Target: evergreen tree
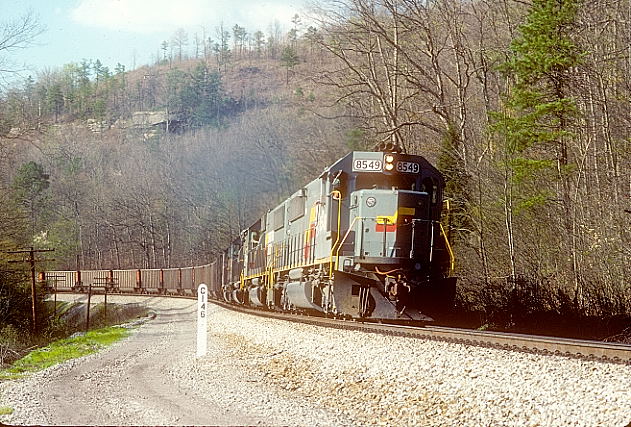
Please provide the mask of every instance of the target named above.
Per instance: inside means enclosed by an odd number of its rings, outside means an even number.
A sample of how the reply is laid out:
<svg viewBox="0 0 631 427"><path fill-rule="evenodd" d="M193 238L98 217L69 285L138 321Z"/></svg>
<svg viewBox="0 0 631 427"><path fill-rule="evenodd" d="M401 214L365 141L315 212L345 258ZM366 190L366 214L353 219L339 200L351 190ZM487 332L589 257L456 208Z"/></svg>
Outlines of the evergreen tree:
<svg viewBox="0 0 631 427"><path fill-rule="evenodd" d="M46 93L46 103L50 111L54 113L55 118L55 122L57 122L60 114L62 113L64 105L64 99L60 84L56 83L51 87L50 87Z"/></svg>
<svg viewBox="0 0 631 427"><path fill-rule="evenodd" d="M184 88L180 95L180 104L183 108L183 116L188 118L189 122L193 127L197 127L207 125L219 125L220 118L222 114L223 100L223 93L221 83L221 75L217 72L210 72L204 62L197 65L192 74L192 78Z"/></svg>
<svg viewBox="0 0 631 427"><path fill-rule="evenodd" d="M168 128L170 119L173 114L179 115L179 113L184 111L186 107L186 100L181 95L187 83L187 77L184 72L178 69L172 69L167 73L166 80L166 98L164 107L166 110L167 130Z"/></svg>
<svg viewBox="0 0 631 427"><path fill-rule="evenodd" d="M293 49L298 49L298 36L299 28L301 25L301 20L299 15L295 14L291 19L292 27L288 33L287 36L289 44Z"/></svg>
<svg viewBox="0 0 631 427"><path fill-rule="evenodd" d="M322 34L320 34L320 33L316 27L310 26L307 29L306 34L303 36L309 41L310 49L310 53L313 54L316 46L320 43L322 42L323 38Z"/></svg>
<svg viewBox="0 0 631 427"><path fill-rule="evenodd" d="M579 0L534 0L525 22L520 28L520 36L511 43L511 56L502 68L513 82L505 100L504 111L494 115L493 131L505 142L505 165L509 190L506 195L506 203L510 208L509 216L520 211L554 205L557 200L561 200L566 236L570 241L567 247L573 260L574 282L578 286L578 273L576 267L576 249L570 238L574 232L571 187L572 161L568 153L573 127L577 114L575 100L571 97L574 71L581 61L582 53L572 38L579 4Z"/></svg>
<svg viewBox="0 0 631 427"><path fill-rule="evenodd" d="M30 74L25 81L24 86L24 92L26 105L25 108L25 121L31 124L35 122L37 116L37 112L35 106L36 100L35 87L36 89L35 81Z"/></svg>
<svg viewBox="0 0 631 427"><path fill-rule="evenodd" d="M169 62L168 60L167 53L169 45L170 44L166 41L163 41L161 44L160 48L163 52L162 56L162 60L163 64L167 64Z"/></svg>
<svg viewBox="0 0 631 427"><path fill-rule="evenodd" d="M235 53L235 55L242 56L246 39L247 37L247 33L246 29L242 27L237 24L235 24L233 28L233 35L234 39L233 44L233 50Z"/></svg>
<svg viewBox="0 0 631 427"><path fill-rule="evenodd" d="M213 47L216 57L219 70L221 70L230 62L231 58L231 51L229 46L230 34L228 31L224 30L223 23L216 29L218 40Z"/></svg>
<svg viewBox="0 0 631 427"><path fill-rule="evenodd" d="M289 82L290 71L299 63L299 58L295 49L290 46L286 46L283 50L281 54L281 60L282 64L286 67L286 84L290 83Z"/></svg>
<svg viewBox="0 0 631 427"><path fill-rule="evenodd" d="M79 65L77 70L78 88L77 100L78 102L78 112L81 116L86 118L90 116L91 108L93 101L94 89L90 79L91 77L92 65L92 61L84 59Z"/></svg>
<svg viewBox="0 0 631 427"><path fill-rule="evenodd" d="M253 35L254 39L253 40L255 49L257 56L257 57L261 57L265 43L265 36L263 32L259 30L260 31L256 31Z"/></svg>

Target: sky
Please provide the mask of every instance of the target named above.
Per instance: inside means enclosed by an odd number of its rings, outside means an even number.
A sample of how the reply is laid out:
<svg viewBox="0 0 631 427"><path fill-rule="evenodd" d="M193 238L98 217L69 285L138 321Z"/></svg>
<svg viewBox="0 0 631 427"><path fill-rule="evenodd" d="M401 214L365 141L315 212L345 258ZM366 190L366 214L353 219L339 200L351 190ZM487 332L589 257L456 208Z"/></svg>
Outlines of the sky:
<svg viewBox="0 0 631 427"><path fill-rule="evenodd" d="M162 41L169 41L176 30L182 28L188 32L189 48L193 46L194 33L202 34L204 27L207 34L215 39L216 29L221 22L229 30L237 23L251 33L260 30L266 33L271 22L277 21L286 31L291 27L291 18L296 14L303 12L302 0L0 0L0 28L6 23L16 19L32 10L46 30L35 39L35 46L3 54L14 64L26 68L25 74L35 74L39 71L58 68L67 63L98 59L112 70L120 63L128 70L153 62L160 50Z"/></svg>

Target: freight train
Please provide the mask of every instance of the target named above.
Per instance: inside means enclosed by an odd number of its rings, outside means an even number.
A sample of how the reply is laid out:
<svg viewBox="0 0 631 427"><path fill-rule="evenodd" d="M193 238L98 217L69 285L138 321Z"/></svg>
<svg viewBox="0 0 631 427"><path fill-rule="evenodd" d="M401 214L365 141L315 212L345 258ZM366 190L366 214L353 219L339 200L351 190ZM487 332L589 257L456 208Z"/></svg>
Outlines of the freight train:
<svg viewBox="0 0 631 427"><path fill-rule="evenodd" d="M440 222L445 182L440 172L421 156L386 152L356 152L348 154L326 169L319 177L308 183L245 230L210 266L210 292L214 297L233 303L282 310L312 312L343 317L366 319L398 319L426 321L448 309L453 303L457 279L449 276L453 269L453 255L444 229Z"/></svg>
<svg viewBox="0 0 631 427"><path fill-rule="evenodd" d="M207 284L212 297L232 303L276 310L318 313L345 318L429 321L447 311L453 304L457 279L450 276L453 270L453 255L444 229L440 221L445 183L441 173L422 156L385 152L351 152L324 170L321 175L297 191L245 230L211 264L186 268L124 270L62 271L44 273L41 279L57 290L85 291L90 286L112 292L175 294L193 294L200 283Z"/></svg>

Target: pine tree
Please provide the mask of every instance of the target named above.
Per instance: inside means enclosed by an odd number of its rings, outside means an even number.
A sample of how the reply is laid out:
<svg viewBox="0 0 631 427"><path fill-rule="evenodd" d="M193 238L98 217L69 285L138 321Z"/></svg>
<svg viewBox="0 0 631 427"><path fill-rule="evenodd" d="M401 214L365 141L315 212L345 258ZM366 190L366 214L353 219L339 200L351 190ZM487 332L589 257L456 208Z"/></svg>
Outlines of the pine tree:
<svg viewBox="0 0 631 427"><path fill-rule="evenodd" d="M572 38L580 2L576 0L534 0L524 23L519 28L521 35L511 43L511 56L502 68L512 83L505 101L504 111L494 115L495 122L492 130L504 141L505 165L508 189L505 195L507 217L524 210L539 208L553 204L553 200L561 200L566 234L570 241L568 246L571 253L575 285L578 286L578 277L575 245L572 240L574 224L571 188L572 161L568 154L573 126L577 116L575 100L571 96L574 70L580 64L582 53ZM513 237L509 226L509 241ZM516 270L512 260L512 274Z"/></svg>
<svg viewBox="0 0 631 427"><path fill-rule="evenodd" d="M218 40L213 47L217 60L218 69L220 70L225 69L226 65L230 62L232 53L229 47L230 33L224 29L222 22L221 25L216 29L218 38Z"/></svg>
<svg viewBox="0 0 631 427"><path fill-rule="evenodd" d="M187 124L192 127L213 126L219 126L223 115L228 112L223 109L230 106L228 100L225 96L222 86L220 73L209 70L205 63L199 63L190 75L180 74L176 85L172 86L171 107L173 111L177 111L179 116L186 118ZM176 83L176 79L171 79L172 83Z"/></svg>
<svg viewBox="0 0 631 427"><path fill-rule="evenodd" d="M281 60L282 64L286 67L286 84L290 83L289 82L290 71L299 63L299 58L295 49L290 46L286 46L283 50L281 54Z"/></svg>
<svg viewBox="0 0 631 427"><path fill-rule="evenodd" d="M46 103L50 111L54 112L55 124L58 120L60 115L63 111L64 103L64 97L59 83L55 83L50 87L46 93Z"/></svg>
<svg viewBox="0 0 631 427"><path fill-rule="evenodd" d="M253 35L254 39L253 39L255 50L257 54L257 57L261 57L265 43L265 36L263 32L259 30L260 31L256 31Z"/></svg>

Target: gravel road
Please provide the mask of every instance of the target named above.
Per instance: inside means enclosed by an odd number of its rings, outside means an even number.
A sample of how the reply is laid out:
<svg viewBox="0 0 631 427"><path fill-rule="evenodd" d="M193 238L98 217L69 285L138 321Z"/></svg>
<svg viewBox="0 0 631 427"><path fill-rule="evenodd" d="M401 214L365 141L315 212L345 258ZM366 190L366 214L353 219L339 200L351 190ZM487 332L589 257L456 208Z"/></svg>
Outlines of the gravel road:
<svg viewBox="0 0 631 427"><path fill-rule="evenodd" d="M195 359L195 300L130 297L107 297L112 302L143 302L158 314L156 318L142 325L128 338L97 354L65 363L22 380L0 383L0 405L15 408L13 415L0 417L0 421L13 424L188 425L198 424L249 425L310 425L527 426L627 426L631 421L631 367L551 356L547 357L401 337L387 337L359 332L320 328L245 315L214 306L209 309L208 355Z"/></svg>

